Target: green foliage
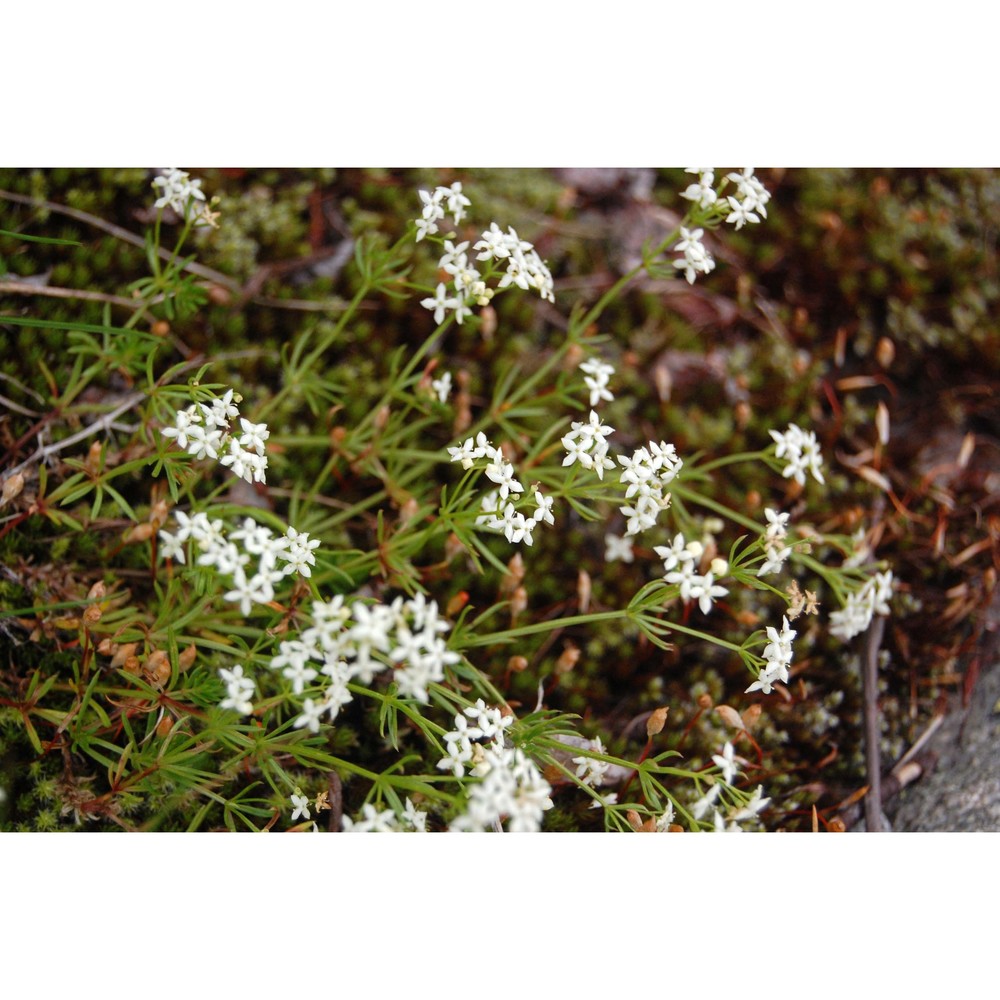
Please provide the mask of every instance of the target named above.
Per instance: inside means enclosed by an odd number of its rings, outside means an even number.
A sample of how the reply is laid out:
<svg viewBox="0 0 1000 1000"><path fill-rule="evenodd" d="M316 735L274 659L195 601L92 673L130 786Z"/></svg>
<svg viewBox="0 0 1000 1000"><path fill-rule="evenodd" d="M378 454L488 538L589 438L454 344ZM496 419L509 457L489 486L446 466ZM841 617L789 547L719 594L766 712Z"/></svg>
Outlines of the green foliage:
<svg viewBox="0 0 1000 1000"><path fill-rule="evenodd" d="M12 475L26 481L2 512L0 715L9 829L257 830L288 827L291 795L307 791L316 823L405 824L422 812L430 829L461 825L486 777L448 769L449 735L495 707L515 717L504 736L527 759L524 796L537 794L546 829L632 829L649 823L707 830L751 803L759 773L790 794L792 770L763 762L794 725L813 733L833 711L812 702L799 718L767 701L754 735L730 730L697 699L735 700L769 663L770 635L793 600L784 578L756 575L769 553L765 507L795 508L788 560L798 578L844 604L881 566L843 566L862 546L840 523L818 528L827 495L816 482L790 485L767 430L812 417L822 364L772 328L761 334L768 350L737 336L673 406L662 375L702 351L702 330L664 305L661 284L675 286L677 226L648 240L637 263L585 295L502 286L502 260L481 264L491 295L467 317L432 318L443 239L476 241L491 216L529 240L549 236L551 271L570 274L588 255L562 186L547 172L468 171L443 179L375 170L332 174L206 174L206 201L154 209L144 171L0 175L0 187L22 196L0 236L0 255L8 272L98 294L97 301L42 297L1 317L5 387L16 403L6 433ZM673 442L683 459L651 542L637 541L634 565L604 559L605 533L624 533L622 462L601 473L566 463L563 439L591 410L578 364L596 357L616 366L615 398L600 410L623 458L650 442ZM313 727L311 714L337 669L314 655L312 677L297 672L289 648L320 621L319 603L340 601L354 625L390 607L401 646L432 601L446 627L447 664L422 687L408 687L407 657L383 642L370 651L377 669L351 674L342 703ZM241 599L239 573L222 568L201 535L179 540L184 515L208 517L229 537L248 521L280 538L289 527L321 543L305 566L277 578L267 599ZM184 417L228 400L251 425L268 426L266 483L187 450L177 435ZM503 450L522 486L518 511L528 517L540 496L554 499L555 525L540 522L530 548L483 529L483 500L497 480L481 454L465 470L446 451L482 434ZM476 219L415 242L416 188L460 178ZM678 532L692 545L681 558L726 585L706 604L660 571L652 546L670 546ZM900 248L881 247L870 290L908 280L926 297ZM959 187L954 224L936 243L965 261L964 201L992 189ZM587 760L623 771L615 803L582 778ZM712 756L739 738L747 779L723 781ZM970 285L959 293L971 337L993 305L988 290L975 300ZM727 208L691 208L680 224L721 234ZM139 217L148 229L136 242L94 227ZM669 727L649 736L632 720L669 706ZM801 618L799 644L824 648L816 618ZM236 666L253 682L249 709L232 695ZM456 383L442 400L432 384L447 370ZM221 213L219 229L197 225L203 208ZM928 213L947 193L927 186ZM764 272L775 263L764 247L754 261ZM734 241L752 255L754 242L744 231ZM228 446L244 432L233 415ZM601 736L607 751L579 735Z"/></svg>

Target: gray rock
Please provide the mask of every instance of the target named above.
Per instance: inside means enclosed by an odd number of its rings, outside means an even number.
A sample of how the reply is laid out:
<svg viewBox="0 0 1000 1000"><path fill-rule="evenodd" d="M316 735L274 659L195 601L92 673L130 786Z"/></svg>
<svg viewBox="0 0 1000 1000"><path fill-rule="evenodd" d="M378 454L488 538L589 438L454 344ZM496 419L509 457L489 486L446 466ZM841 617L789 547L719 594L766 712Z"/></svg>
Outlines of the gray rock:
<svg viewBox="0 0 1000 1000"><path fill-rule="evenodd" d="M967 709L958 708L950 713L930 742L931 749L937 754L937 764L934 770L900 792L898 800L890 804L894 812L892 827L894 831L953 832L965 831L992 832L1000 831L1000 711L1000 659L994 653L987 668L979 676Z"/></svg>

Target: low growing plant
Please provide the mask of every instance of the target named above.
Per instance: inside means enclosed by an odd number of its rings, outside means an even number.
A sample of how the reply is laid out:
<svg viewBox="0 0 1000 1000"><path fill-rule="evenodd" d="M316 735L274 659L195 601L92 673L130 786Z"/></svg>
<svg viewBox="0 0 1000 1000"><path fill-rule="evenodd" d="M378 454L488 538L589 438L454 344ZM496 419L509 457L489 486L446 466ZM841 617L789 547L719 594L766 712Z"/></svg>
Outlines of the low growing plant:
<svg viewBox="0 0 1000 1000"><path fill-rule="evenodd" d="M9 536L1 733L9 754L26 738L35 758L16 780L12 826L40 830L76 823L128 829L539 830L601 827L608 830L727 830L771 827L763 752L750 730L762 700L787 696L806 644L825 631L846 642L889 611L893 573L872 559L864 535L827 534L809 522L807 495L825 488L822 448L805 418L775 427L748 452L693 451L606 415L617 394L614 342L600 333L602 317L640 273L694 284L715 270L706 235L765 221L770 195L753 172L694 171L683 219L590 307L574 306L516 220L480 221L461 182L413 193L414 218L395 242L375 231L356 236L351 296L334 320L310 326L285 344L268 385L233 384L233 358L179 358L167 332L203 307L208 293L184 253L193 231L223 225L197 181L174 169L155 177L155 218L144 243L150 272L129 289L135 307L123 325L64 322L65 357L43 371L44 391L23 387L70 431L58 440L34 426L35 452L4 474L2 536ZM641 712L639 741L558 706L560 685L580 667L589 635L600 636L622 658L642 649L702 648L745 668L748 709L717 708L733 732L702 760L684 748L688 728L672 730L665 704ZM535 296L562 319L531 366L509 367L480 387L450 348L454 337L505 337L496 305L511 296ZM352 378L349 364L330 364L359 321L363 302L382 298L424 335L381 358L377 385ZM618 606L597 607L578 552L597 550L609 571L636 583ZM744 471L771 485L778 500L735 507L725 499ZM89 557L61 574L38 564L41 545ZM5 315L1 322L26 332L46 325L30 315ZM554 608L533 603L532 591L562 593ZM557 568L560 579L537 580L534 565Z"/></svg>

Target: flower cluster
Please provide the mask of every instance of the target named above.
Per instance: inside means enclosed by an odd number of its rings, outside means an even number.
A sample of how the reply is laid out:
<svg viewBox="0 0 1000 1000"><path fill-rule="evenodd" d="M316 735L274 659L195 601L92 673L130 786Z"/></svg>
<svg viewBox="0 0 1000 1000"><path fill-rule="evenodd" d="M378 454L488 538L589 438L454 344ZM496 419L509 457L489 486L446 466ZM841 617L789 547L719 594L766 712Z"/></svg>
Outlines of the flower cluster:
<svg viewBox="0 0 1000 1000"><path fill-rule="evenodd" d="M449 311L453 311L458 325L471 313L471 305L487 306L498 290L515 285L525 290L536 289L543 299L554 302L554 287L551 273L530 242L521 239L511 226L505 234L494 221L474 245L475 261L490 262L503 262L504 271L494 289L486 283L493 271L484 276L469 257L469 240L454 244L448 239L443 240L444 252L438 262L438 269L451 276L450 283L438 282L434 295L421 300L421 305L432 311L437 325L443 323ZM462 193L461 182L455 182L450 188L438 187L433 194L422 190L418 192L423 203L422 218L415 220L417 241L438 232L437 222L445 216L445 202L457 226L464 216L464 209L471 203Z"/></svg>
<svg viewBox="0 0 1000 1000"><path fill-rule="evenodd" d="M830 615L832 634L846 641L863 632L868 628L874 615L888 616L890 610L888 603L892 595L893 587L893 575L891 569L871 576L858 591L849 594L844 608Z"/></svg>
<svg viewBox="0 0 1000 1000"><path fill-rule="evenodd" d="M714 168L687 168L686 172L696 174L700 177L698 183L689 185L680 196L693 202L696 208L709 209L715 205L718 197L714 187Z"/></svg>
<svg viewBox="0 0 1000 1000"><path fill-rule="evenodd" d="M504 731L515 721L513 715L504 716L498 708L488 708L482 698L454 718L455 728L444 735L447 755L436 763L439 769L449 771L456 777L463 777L467 765L474 762L474 754L485 747L500 750L504 749Z"/></svg>
<svg viewBox="0 0 1000 1000"><path fill-rule="evenodd" d="M583 362L579 365L579 369L585 373L584 383L590 391L590 407L596 407L602 400L612 401L614 397L608 388L610 376L615 372L614 367L598 359L594 358Z"/></svg>
<svg viewBox="0 0 1000 1000"><path fill-rule="evenodd" d="M648 447L639 447L629 459L619 456L617 460L623 469L619 482L627 486L625 498L634 499L631 506L621 506L620 511L628 519L626 535L633 536L654 526L659 512L670 504L670 495L663 492L666 485L670 483L682 469L683 461L677 456L674 446L663 441L658 444L650 441Z"/></svg>
<svg viewBox="0 0 1000 1000"><path fill-rule="evenodd" d="M244 676L242 665L237 665L231 670L221 668L218 672L227 687L226 697L220 704L220 708L233 710L242 715L249 715L253 709L251 699L255 691L255 684L251 678Z"/></svg>
<svg viewBox="0 0 1000 1000"><path fill-rule="evenodd" d="M332 723L342 706L353 700L348 684L353 680L369 686L377 674L391 670L400 696L429 703L428 685L443 682L445 667L459 662L459 654L447 650L443 636L451 626L438 616L437 604L420 594L411 599L395 598L391 604L355 602L345 607L343 595L311 603L313 624L296 638L281 640L278 653L270 660L270 667L292 683L293 694L300 695L321 675L325 678L323 695L317 700L307 696L294 726L318 732L324 713Z"/></svg>
<svg viewBox="0 0 1000 1000"><path fill-rule="evenodd" d="M362 808L362 818L354 820L345 814L342 819L342 831L346 833L390 832L412 831L417 832L426 832L427 813L417 809L408 796L403 813L399 817L392 809L378 810L370 803L365 803Z"/></svg>
<svg viewBox="0 0 1000 1000"><path fill-rule="evenodd" d="M475 259L482 261L504 261L506 269L498 284L501 289L513 284L525 290L535 288L543 299L554 302L554 287L551 273L530 242L520 239L512 226L505 234L494 221L473 248L479 251Z"/></svg>
<svg viewBox="0 0 1000 1000"><path fill-rule="evenodd" d="M811 431L804 431L793 422L783 433L771 429L769 433L776 445L775 456L779 459L786 458L788 463L782 472L783 478L793 477L798 484L805 485L805 472L811 472L814 478L821 484L825 482L821 469L822 457L815 433Z"/></svg>
<svg viewBox="0 0 1000 1000"><path fill-rule="evenodd" d="M767 627L766 634L769 641L761 654L766 662L761 669L756 680L747 688L745 694L759 690L766 694L770 694L775 680L787 684L789 679L789 668L793 657L792 642L797 633L790 629L787 617L783 617L782 628L780 632L772 626Z"/></svg>
<svg viewBox="0 0 1000 1000"><path fill-rule="evenodd" d="M740 173L729 173L726 179L737 184L737 197L727 196L727 201L731 210L726 219L726 223L734 223L737 231L747 222L758 223L767 216L766 205L771 195L755 176L752 168L746 168Z"/></svg>
<svg viewBox="0 0 1000 1000"><path fill-rule="evenodd" d="M270 435L266 424L255 424L240 416L238 408L233 402L233 390L229 389L222 397L214 399L211 404L197 403L177 412L174 426L162 429L163 437L175 439L177 444L198 460L207 457L217 460L247 482L264 482L267 465L265 442ZM238 418L243 432L238 435L231 431L230 422Z"/></svg>
<svg viewBox="0 0 1000 1000"><path fill-rule="evenodd" d="M588 422L572 422L570 433L562 437L561 442L567 453L562 463L563 466L570 466L577 462L586 469L595 471L599 479L603 479L604 469L614 469L614 462L608 456L608 443L606 438L615 432L615 428L602 423L596 411L592 409Z"/></svg>
<svg viewBox="0 0 1000 1000"><path fill-rule="evenodd" d="M153 179L152 186L160 193L153 207L159 209L169 207L180 216L186 219L190 210L200 202L205 202L205 195L201 190L202 181L198 179L191 179L188 173L175 168L167 168L163 174ZM203 212L199 209L199 221L205 217Z"/></svg>
<svg viewBox="0 0 1000 1000"><path fill-rule="evenodd" d="M446 210L452 214L455 226L460 224L466 208L470 205L470 201L462 192L462 184L456 180L450 187L438 186L433 193L423 190L419 190L419 196L423 204L422 216L415 221L417 232L416 241L420 241L425 235L438 233L437 222L445 217Z"/></svg>
<svg viewBox="0 0 1000 1000"><path fill-rule="evenodd" d="M217 572L232 578L233 588L224 595L226 600L240 604L242 614L249 615L254 604L267 604L275 598L274 585L293 572L308 577L315 562L313 551L321 543L310 539L308 534L289 527L284 535L275 535L271 529L246 517L241 526L227 534L222 519L210 519L203 511L190 516L182 511L174 511L177 532L159 531L162 557L186 564L185 542L193 541L198 554L196 562L199 566L214 567Z"/></svg>
<svg viewBox="0 0 1000 1000"><path fill-rule="evenodd" d="M476 525L487 530L503 534L511 544L523 541L528 546L533 544L532 530L541 522L554 523L554 516L551 511L553 498L544 496L537 485L532 488L535 507L531 516L526 516L522 511L518 511L512 502L502 503L501 491L492 491L483 497L481 504L482 513L476 518Z"/></svg>
<svg viewBox="0 0 1000 1000"><path fill-rule="evenodd" d="M612 766L611 762L588 756L573 757L572 762L577 765L576 776L585 785L592 787L597 787L604 783L605 777L608 771ZM587 744L587 749L598 754L605 754L606 750L600 738L596 737Z"/></svg>
<svg viewBox="0 0 1000 1000"><path fill-rule="evenodd" d="M765 560L757 570L757 576L761 577L773 572L778 572L783 568L784 562L792 551L790 547L786 545L788 513L777 513L770 508L765 508L765 515L768 522L763 539L763 543L765 551Z"/></svg>
<svg viewBox="0 0 1000 1000"><path fill-rule="evenodd" d="M683 253L683 259L674 260L674 267L683 270L688 283L693 284L698 273L709 274L715 267L715 262L711 255L701 241L704 231L700 228L690 231L684 227L680 227L681 239L673 249Z"/></svg>
<svg viewBox="0 0 1000 1000"><path fill-rule="evenodd" d="M717 807L713 809L713 826L715 832L728 832L732 833L743 832L740 823L752 819L767 807L771 800L763 797L763 787L759 785L746 804L731 808L727 817ZM714 804L719 797L723 784L716 782L692 807L692 814L697 819L701 819Z"/></svg>
<svg viewBox="0 0 1000 1000"><path fill-rule="evenodd" d="M555 524L552 511L553 497L543 495L537 484L532 487L533 512L528 516L517 508L525 488L516 478L513 464L507 461L501 449L494 446L481 431L474 440L471 436L462 445L448 448L450 460L460 462L465 469L471 469L477 460L489 459L484 471L487 478L499 487L483 497L481 505L482 512L476 519L477 526L501 533L512 543L523 542L529 546L533 543L532 532L540 522Z"/></svg>
<svg viewBox="0 0 1000 1000"><path fill-rule="evenodd" d="M655 546L654 550L663 560L666 582L678 586L681 598L686 601L697 600L703 613L709 613L715 599L726 595L729 590L715 583L716 578L724 575L729 570L726 561L720 557L712 559L708 573L702 574L697 571L705 549L698 540L687 542L682 534L677 533L671 546Z"/></svg>
<svg viewBox="0 0 1000 1000"><path fill-rule="evenodd" d="M472 775L481 779L469 788L466 811L451 822L450 829L457 831L482 831L498 827L506 819L509 832L532 832L540 829L544 811L552 807L551 787L533 762L519 749L505 746L504 732L514 721L513 716L503 716L497 708L488 708L480 698L476 703L455 716L455 729L444 736L448 754L437 763L438 768L450 772L456 777L462 777L468 765Z"/></svg>

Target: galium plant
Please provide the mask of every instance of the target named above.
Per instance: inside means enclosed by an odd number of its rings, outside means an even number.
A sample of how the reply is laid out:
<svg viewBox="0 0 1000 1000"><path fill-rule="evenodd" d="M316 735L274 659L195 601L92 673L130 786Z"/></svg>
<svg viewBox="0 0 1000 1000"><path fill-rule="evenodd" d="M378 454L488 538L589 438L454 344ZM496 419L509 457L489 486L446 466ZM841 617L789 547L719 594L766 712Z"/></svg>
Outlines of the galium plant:
<svg viewBox="0 0 1000 1000"><path fill-rule="evenodd" d="M222 361L177 362L164 339L139 330L140 321L183 318L204 295L180 252L194 226L218 225L198 181L175 169L153 179L155 220L145 242L152 275L133 285L136 307L123 326L67 324L73 367L56 395L65 404L101 382L110 366L137 388L127 400L137 422L124 428L115 409L6 472L3 498L13 511L2 530L82 532L125 522L85 597L23 606L9 616L19 629L59 644L66 671L22 677L4 704L6 725L23 728L43 769L57 750L98 770L82 776L74 764L51 780L50 795L66 816L132 828L339 829L346 831L538 831L559 803L598 811L607 830L738 830L766 825L770 802L747 728L700 761L671 746L665 707L650 710L640 753L613 731L585 737L577 717L551 706L556 686L581 655L576 646L548 653L564 632L614 634L621 647L704 644L744 664L749 693L774 698L796 671L796 619L836 600L825 627L845 642L890 608L892 572L869 559L862 540L824 535L805 520L804 504L757 519L718 500L718 483L741 465L764 469L776 486L791 479L801 498L826 484L816 433L795 423L772 429L757 451L709 456L619 431L602 408L616 401L616 372L599 333L602 316L640 271L703 281L716 266L704 234L766 220L769 193L750 169L723 175L697 168L684 219L588 309L571 307L562 336L532 370L501 372L488 400L475 400L447 348L457 329L484 325L502 297L524 295L562 306L550 266L508 220L479 220L461 182L413 193L414 216L396 243L365 233L355 248L356 292L333 324L303 334L282 353L280 383L270 391L218 381ZM415 304L435 325L421 343L395 353L363 416L313 433L283 427L276 417L346 410L352 389L322 378L318 367L345 335L365 298L380 295ZM532 558L538 547L560 546L571 529L635 574L635 593L620 606L590 610L584 571L574 613L540 614L531 606ZM75 474L51 486L49 466L94 435L87 458L63 461ZM512 696L509 682L527 671L535 676L534 704ZM171 225L180 231L164 265L161 242ZM340 477L354 484L331 502L327 494Z"/></svg>

